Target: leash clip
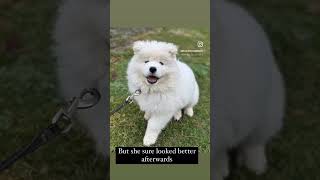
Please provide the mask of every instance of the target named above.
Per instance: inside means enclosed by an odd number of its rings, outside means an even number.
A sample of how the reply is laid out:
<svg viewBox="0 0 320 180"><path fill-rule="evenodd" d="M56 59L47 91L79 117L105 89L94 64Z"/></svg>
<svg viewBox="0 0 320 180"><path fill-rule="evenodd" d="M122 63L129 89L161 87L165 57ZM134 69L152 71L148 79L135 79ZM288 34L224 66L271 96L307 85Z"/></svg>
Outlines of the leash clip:
<svg viewBox="0 0 320 180"><path fill-rule="evenodd" d="M72 119L73 116L77 109L77 107L79 103L79 99L76 97L74 97L68 104L61 108L60 109L55 115L52 120L51 123L58 126L61 131L61 133L67 133L71 129L73 124L71 119Z"/></svg>
<svg viewBox="0 0 320 180"><path fill-rule="evenodd" d="M137 89L134 93L127 97L124 102L115 108L115 109L110 112L110 116L111 116L115 113L123 108L128 104L131 104L133 101L135 96L139 96L141 94L141 90L139 89Z"/></svg>
<svg viewBox="0 0 320 180"><path fill-rule="evenodd" d="M132 94L126 98L126 102L130 104L133 102L135 96L139 96L141 94L141 90L139 89L137 90Z"/></svg>
<svg viewBox="0 0 320 180"><path fill-rule="evenodd" d="M87 109L92 107L96 105L99 101L101 97L100 93L95 89L84 89L81 93L79 97L74 97L56 113L52 120L52 124L56 124L61 130L61 133L66 133L71 129L73 124L72 119L75 113L78 109Z"/></svg>

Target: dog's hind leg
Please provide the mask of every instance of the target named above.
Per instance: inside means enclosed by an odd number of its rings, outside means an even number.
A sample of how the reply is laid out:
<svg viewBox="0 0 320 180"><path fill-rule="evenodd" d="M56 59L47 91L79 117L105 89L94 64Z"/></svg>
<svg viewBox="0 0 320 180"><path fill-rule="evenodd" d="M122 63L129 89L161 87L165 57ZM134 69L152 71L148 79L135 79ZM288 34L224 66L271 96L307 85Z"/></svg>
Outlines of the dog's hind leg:
<svg viewBox="0 0 320 180"><path fill-rule="evenodd" d="M181 110L179 110L173 115L175 116L173 116L176 121L179 121L181 119L182 115L182 114Z"/></svg>
<svg viewBox="0 0 320 180"><path fill-rule="evenodd" d="M193 107L198 103L199 97L199 88L197 83L195 81L195 90L190 103L189 103L184 110L184 113L190 117L192 117L194 114Z"/></svg>

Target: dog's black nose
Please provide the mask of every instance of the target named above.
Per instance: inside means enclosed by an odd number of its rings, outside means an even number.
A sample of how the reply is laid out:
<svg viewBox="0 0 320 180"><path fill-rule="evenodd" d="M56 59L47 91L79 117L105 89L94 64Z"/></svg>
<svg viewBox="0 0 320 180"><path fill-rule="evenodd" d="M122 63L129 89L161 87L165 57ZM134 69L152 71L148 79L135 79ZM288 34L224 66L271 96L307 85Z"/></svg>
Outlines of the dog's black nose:
<svg viewBox="0 0 320 180"><path fill-rule="evenodd" d="M154 73L158 70L154 67L150 67L149 70L151 73Z"/></svg>

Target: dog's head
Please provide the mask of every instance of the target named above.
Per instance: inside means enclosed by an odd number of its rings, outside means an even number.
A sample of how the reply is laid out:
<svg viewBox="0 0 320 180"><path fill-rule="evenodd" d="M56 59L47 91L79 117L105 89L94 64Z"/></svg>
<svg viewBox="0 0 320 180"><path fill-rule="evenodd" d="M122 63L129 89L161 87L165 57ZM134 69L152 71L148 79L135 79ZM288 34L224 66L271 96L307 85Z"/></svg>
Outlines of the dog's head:
<svg viewBox="0 0 320 180"><path fill-rule="evenodd" d="M177 67L177 59L176 57L178 49L177 46L171 43L162 42L154 41L135 41L133 47L134 55L129 65L128 73L128 77L133 75L129 74L131 73L136 74L137 78L144 83L144 85L150 88L169 86L171 86L172 82L176 75L179 70Z"/></svg>

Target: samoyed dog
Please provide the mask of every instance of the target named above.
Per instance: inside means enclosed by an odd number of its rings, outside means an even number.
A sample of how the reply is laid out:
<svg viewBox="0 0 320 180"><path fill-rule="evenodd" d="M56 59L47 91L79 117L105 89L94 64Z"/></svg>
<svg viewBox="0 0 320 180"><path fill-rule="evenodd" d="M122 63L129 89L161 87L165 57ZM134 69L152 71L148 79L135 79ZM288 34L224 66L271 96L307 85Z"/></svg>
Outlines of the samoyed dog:
<svg viewBox="0 0 320 180"><path fill-rule="evenodd" d="M188 116L192 117L194 113L193 108L197 103L199 98L199 88L193 72L188 65L178 60L176 56L178 51L177 46L171 43L152 41L136 41L133 45L134 54L128 65L127 74L129 91L133 93L137 90L141 91L140 95L134 97L139 106L141 111L145 113L144 117L148 122L148 123L143 142L144 146L149 146L155 144L159 135L171 119L179 120L182 116L182 111Z"/></svg>

